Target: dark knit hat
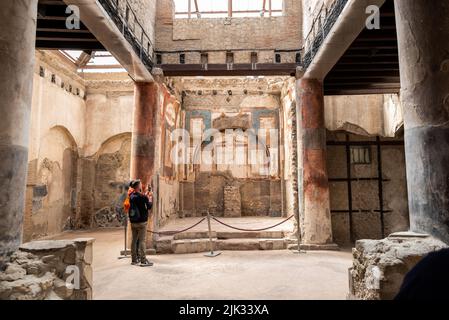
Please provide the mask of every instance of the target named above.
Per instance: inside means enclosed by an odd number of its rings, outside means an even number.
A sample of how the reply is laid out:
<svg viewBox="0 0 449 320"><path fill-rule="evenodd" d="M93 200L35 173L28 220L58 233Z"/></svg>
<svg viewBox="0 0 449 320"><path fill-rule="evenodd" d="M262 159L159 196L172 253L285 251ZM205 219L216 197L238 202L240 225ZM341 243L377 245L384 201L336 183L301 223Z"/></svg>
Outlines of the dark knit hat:
<svg viewBox="0 0 449 320"><path fill-rule="evenodd" d="M139 179L135 179L137 180L131 180L130 185L129 183L129 187L134 188L138 186L141 182L141 180Z"/></svg>

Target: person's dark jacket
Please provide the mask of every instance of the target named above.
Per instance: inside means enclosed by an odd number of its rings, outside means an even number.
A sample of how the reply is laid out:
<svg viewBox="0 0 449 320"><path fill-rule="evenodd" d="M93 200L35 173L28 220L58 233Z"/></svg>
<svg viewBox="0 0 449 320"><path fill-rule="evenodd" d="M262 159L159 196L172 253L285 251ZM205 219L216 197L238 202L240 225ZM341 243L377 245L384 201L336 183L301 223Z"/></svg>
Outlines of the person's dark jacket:
<svg viewBox="0 0 449 320"><path fill-rule="evenodd" d="M437 252L431 253L424 258L406 275L400 291L394 300L444 300L449 301L449 249L445 249Z"/></svg>
<svg viewBox="0 0 449 320"><path fill-rule="evenodd" d="M130 203L129 218L131 223L140 223L147 222L149 217L149 212L152 208L152 202L150 202L148 197L138 192L135 192L130 195Z"/></svg>

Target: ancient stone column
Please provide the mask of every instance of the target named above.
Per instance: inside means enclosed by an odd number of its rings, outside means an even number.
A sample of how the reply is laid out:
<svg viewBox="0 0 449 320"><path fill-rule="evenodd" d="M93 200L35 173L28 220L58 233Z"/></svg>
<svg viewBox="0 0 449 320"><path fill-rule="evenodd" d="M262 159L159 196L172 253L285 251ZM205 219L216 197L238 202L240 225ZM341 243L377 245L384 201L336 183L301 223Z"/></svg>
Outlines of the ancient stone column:
<svg viewBox="0 0 449 320"><path fill-rule="evenodd" d="M302 162L302 195L300 195L300 202L302 199L301 228L303 245L318 248L333 248L333 244L330 207L329 188L326 161L326 132L324 120L324 101L323 86L320 81L313 79L302 79L297 81L297 102L301 116L298 134L301 138L298 146L301 153L300 158L300 166Z"/></svg>
<svg viewBox="0 0 449 320"><path fill-rule="evenodd" d="M401 88L401 97L404 109L405 147L411 231L430 234L449 244L449 2L445 0L415 0L411 1L395 1L400 62Z"/></svg>
<svg viewBox="0 0 449 320"><path fill-rule="evenodd" d="M154 172L155 149L156 129L156 117L158 110L159 88L157 82L151 83L135 83L135 97L134 116L132 138L131 163L131 179L141 179L143 188L146 190L147 185L151 184ZM148 224L149 229L153 231L154 225L154 217L153 215ZM147 240L148 246L152 246L152 238L149 233Z"/></svg>
<svg viewBox="0 0 449 320"><path fill-rule="evenodd" d="M0 1L0 61L2 68L0 76L0 110L2 117L2 122L0 126L0 251L0 270L9 254L17 249L21 243L26 184L30 115L35 54L36 21L37 17L37 0L16 0L14 1Z"/></svg>

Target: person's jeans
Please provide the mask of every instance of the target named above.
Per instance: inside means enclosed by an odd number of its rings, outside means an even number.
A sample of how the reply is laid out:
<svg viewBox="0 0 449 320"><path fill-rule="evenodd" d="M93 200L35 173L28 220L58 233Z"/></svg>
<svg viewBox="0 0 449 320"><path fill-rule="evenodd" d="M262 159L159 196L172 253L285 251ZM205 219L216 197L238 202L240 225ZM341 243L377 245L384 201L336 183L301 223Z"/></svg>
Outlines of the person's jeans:
<svg viewBox="0 0 449 320"><path fill-rule="evenodd" d="M132 260L138 263L138 258L143 263L146 259L146 239L147 225L147 221L142 223L131 223L132 236L131 251Z"/></svg>

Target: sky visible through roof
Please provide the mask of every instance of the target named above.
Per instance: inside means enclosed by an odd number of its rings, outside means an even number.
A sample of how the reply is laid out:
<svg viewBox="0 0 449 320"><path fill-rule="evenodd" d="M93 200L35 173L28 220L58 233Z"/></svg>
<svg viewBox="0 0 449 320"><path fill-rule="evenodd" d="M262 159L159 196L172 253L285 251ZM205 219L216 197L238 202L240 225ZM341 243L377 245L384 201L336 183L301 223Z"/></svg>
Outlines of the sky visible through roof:
<svg viewBox="0 0 449 320"><path fill-rule="evenodd" d="M232 0L233 13L233 17L260 17L263 10L263 6L264 0ZM220 18L227 17L228 4L228 0L197 0L199 12L225 12L223 13L202 13L201 18ZM189 0L175 0L176 18L187 18L188 6ZM277 16L282 15L283 0L271 0L273 13L272 16ZM265 8L266 12L265 16L268 18L269 0L266 0ZM192 13L196 12L194 0L191 0L191 9ZM257 11L255 12L239 12L237 11ZM196 18L196 14L192 14L192 18Z"/></svg>
<svg viewBox="0 0 449 320"><path fill-rule="evenodd" d="M79 72L94 72L98 73L113 72L123 72L125 71L120 64L109 52L105 51L94 51L92 57L86 65L78 69ZM61 51L65 56L75 64L79 61L83 51L75 50L65 50Z"/></svg>

